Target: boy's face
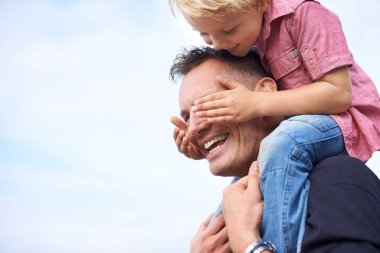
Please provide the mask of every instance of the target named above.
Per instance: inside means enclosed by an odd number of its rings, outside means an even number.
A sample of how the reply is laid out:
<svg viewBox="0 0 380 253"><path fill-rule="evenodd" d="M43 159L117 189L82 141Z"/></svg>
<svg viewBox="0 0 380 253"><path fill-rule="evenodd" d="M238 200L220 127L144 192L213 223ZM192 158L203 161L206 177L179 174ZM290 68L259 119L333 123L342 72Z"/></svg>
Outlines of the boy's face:
<svg viewBox="0 0 380 253"><path fill-rule="evenodd" d="M266 5L258 8L252 8L246 11L228 15L225 16L219 20L208 17L197 17L185 16L186 20L190 23L194 30L199 31L203 39L207 44L212 45L216 50L224 49L236 56L243 56L247 54L252 46L256 43L258 37L261 31L263 15L267 8Z"/></svg>

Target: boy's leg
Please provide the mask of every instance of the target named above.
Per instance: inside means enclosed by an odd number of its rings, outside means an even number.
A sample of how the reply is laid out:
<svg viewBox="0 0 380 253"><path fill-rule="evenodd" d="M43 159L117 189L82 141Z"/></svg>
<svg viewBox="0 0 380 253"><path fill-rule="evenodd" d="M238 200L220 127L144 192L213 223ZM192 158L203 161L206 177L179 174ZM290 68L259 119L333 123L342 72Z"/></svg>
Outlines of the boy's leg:
<svg viewBox="0 0 380 253"><path fill-rule="evenodd" d="M298 238L302 238L306 208L309 183L307 179L309 173L314 163L326 157L341 153L344 149L344 142L342 134L339 127L331 117L323 115L300 115L285 120L268 136L262 141L258 158L260 165L260 184L264 201L262 232L262 236L264 240L272 241L278 249L278 252L286 252L291 253L296 252Z"/></svg>

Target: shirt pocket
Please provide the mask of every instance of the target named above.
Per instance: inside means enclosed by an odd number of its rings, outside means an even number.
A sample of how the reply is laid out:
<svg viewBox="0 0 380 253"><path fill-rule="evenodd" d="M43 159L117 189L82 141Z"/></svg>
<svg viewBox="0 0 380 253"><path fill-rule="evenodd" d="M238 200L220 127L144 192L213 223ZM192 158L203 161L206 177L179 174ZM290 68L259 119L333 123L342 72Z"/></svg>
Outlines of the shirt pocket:
<svg viewBox="0 0 380 253"><path fill-rule="evenodd" d="M275 79L280 82L281 88L288 89L293 88L300 85L304 83L304 77L302 69L302 60L300 56L299 52L297 48L293 47L285 52L277 58L269 63L271 71Z"/></svg>

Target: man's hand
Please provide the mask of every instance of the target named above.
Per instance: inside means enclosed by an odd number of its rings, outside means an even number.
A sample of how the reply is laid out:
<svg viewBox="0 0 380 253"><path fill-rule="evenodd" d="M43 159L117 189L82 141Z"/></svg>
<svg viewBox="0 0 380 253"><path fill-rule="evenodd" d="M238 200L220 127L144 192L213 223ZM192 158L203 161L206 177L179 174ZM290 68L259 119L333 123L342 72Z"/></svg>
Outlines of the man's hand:
<svg viewBox="0 0 380 253"><path fill-rule="evenodd" d="M187 137L186 136L188 128L188 124L179 118L175 116L172 116L170 120L171 122L172 123L176 126L173 133L173 137L176 143L179 152L183 153L186 157L196 160L199 160L204 158L204 156L197 146L189 141L189 138Z"/></svg>
<svg viewBox="0 0 380 253"><path fill-rule="evenodd" d="M260 230L262 221L263 203L259 186L259 175L257 162L253 162L249 171L249 175L230 185L224 190L223 201L223 215L225 219L230 245L234 253L243 253L248 246L250 244L261 239L260 234Z"/></svg>
<svg viewBox="0 0 380 253"><path fill-rule="evenodd" d="M227 89L227 90L208 95L194 101L195 106L192 107L192 109L198 117L205 117L210 122L233 122L237 123L247 121L257 116L255 113L255 108L254 104L258 103L256 97L257 93L249 89L244 85L236 81L230 79L217 76L217 80L221 85Z"/></svg>
<svg viewBox="0 0 380 253"><path fill-rule="evenodd" d="M209 224L213 214L212 214L204 221L203 221L198 230L191 240L190 253L232 253L232 252L229 246L228 240L227 233L224 220L222 215L218 216L213 223L209 227Z"/></svg>

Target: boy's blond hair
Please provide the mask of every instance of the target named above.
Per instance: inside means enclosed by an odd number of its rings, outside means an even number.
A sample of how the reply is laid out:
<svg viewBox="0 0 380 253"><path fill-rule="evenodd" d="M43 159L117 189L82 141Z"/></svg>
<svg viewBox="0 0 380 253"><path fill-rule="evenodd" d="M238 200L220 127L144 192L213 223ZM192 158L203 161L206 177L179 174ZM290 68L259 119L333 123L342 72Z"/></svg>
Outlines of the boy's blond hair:
<svg viewBox="0 0 380 253"><path fill-rule="evenodd" d="M249 10L250 8L259 6L268 2L268 0L169 0L169 4L173 13L176 6L184 15L194 17L208 17L217 19L223 17L227 14L234 14L238 12Z"/></svg>

